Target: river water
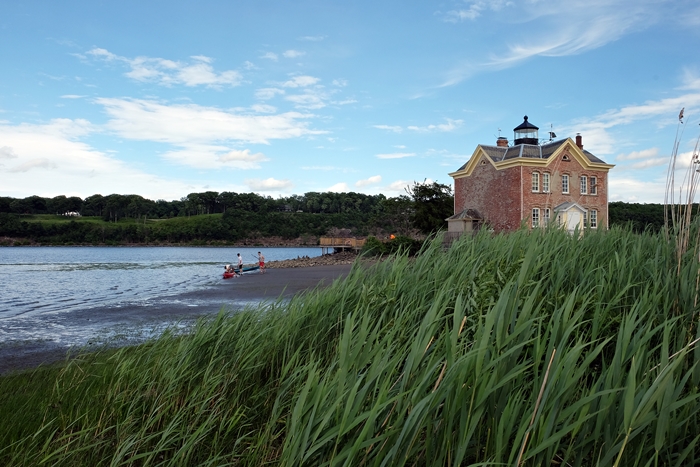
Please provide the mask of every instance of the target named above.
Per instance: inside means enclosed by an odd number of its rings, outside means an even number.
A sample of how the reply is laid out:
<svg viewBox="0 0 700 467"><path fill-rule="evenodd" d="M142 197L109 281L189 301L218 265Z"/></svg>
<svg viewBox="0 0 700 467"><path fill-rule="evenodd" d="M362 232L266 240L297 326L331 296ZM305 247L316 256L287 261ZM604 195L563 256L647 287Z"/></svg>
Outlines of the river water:
<svg viewBox="0 0 700 467"><path fill-rule="evenodd" d="M236 254L240 252L246 264L256 263L257 248L205 247L0 247L0 345L40 340L49 341L62 346L82 346L99 334L107 341L121 332L116 323L102 322L90 324L88 318L79 326L69 324L68 315L74 317L91 309L109 310L136 309L146 317L151 309L162 309L170 305L197 307L204 305L202 298L182 298L183 294L222 285L223 264L236 263ZM262 248L267 261L290 259L300 256L320 256L321 248ZM145 332L149 335L158 333L161 327L171 324L160 319L158 328Z"/></svg>

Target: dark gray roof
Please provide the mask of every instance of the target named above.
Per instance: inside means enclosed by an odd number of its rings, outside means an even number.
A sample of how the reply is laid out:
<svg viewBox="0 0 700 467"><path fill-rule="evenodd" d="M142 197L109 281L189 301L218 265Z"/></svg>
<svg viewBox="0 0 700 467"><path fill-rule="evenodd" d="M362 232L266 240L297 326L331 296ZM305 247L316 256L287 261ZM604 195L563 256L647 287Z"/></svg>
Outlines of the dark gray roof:
<svg viewBox="0 0 700 467"><path fill-rule="evenodd" d="M485 145L480 145L484 152L495 162L523 157L526 158L534 158L547 159L562 145L568 140L563 139L539 145L520 144L508 147L504 147ZM606 163L588 151L584 150L582 151L592 163ZM457 171L464 170L468 162L460 167Z"/></svg>
<svg viewBox="0 0 700 467"><path fill-rule="evenodd" d="M483 220L482 216L481 216L477 210L473 209L466 208L460 212L447 218L446 220L458 220L462 219L471 220Z"/></svg>
<svg viewBox="0 0 700 467"><path fill-rule="evenodd" d="M601 163L605 163L604 161L593 155L593 154L586 150L583 150L584 154L588 157L591 162Z"/></svg>
<svg viewBox="0 0 700 467"><path fill-rule="evenodd" d="M528 116L524 116L524 121L520 125L515 128L514 127L514 131L523 130L523 129L528 130L538 130L539 128L528 121Z"/></svg>

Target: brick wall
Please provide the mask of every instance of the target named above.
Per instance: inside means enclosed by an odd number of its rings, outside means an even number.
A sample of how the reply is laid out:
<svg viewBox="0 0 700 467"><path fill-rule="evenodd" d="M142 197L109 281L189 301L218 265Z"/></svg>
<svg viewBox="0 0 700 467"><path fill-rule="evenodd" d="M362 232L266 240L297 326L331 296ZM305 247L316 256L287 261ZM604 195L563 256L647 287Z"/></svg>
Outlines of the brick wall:
<svg viewBox="0 0 700 467"><path fill-rule="evenodd" d="M530 227L532 208L541 208L540 220L546 207L551 209L552 220L554 216L554 207L566 202L574 202L589 210L594 209L598 211L598 228L605 228L607 221L607 172L603 170L585 170L578 161L569 155L569 161L563 160L561 155L559 160L552 160L546 168L523 167L523 218ZM590 177L597 177L597 195L581 194L580 176L586 176L588 180L588 193L590 193ZM532 172L540 172L540 192L532 192ZM550 193L542 193L542 176L545 172L550 173ZM569 194L562 193L562 178L564 174L569 175Z"/></svg>
<svg viewBox="0 0 700 467"><path fill-rule="evenodd" d="M566 154L569 160L563 160L563 155L549 163L546 168L536 168L525 166L519 166L501 170L496 170L491 163L482 158L478 163L470 176L455 179L455 214L466 208L476 209L484 217L484 221L498 232L517 230L523 221L530 227L532 208L541 208L540 221L543 221L544 209L549 208L554 220L554 207L565 202L576 202L585 209L594 209L598 211L598 228L605 228L607 224L607 170L585 170L573 156ZM583 174L589 179L588 190L590 194L590 176L597 177L597 195L582 195L580 191L580 178ZM535 170L540 173L540 192L532 193L532 174ZM542 176L545 172L550 173L550 193L542 193ZM569 194L562 193L562 174L569 174ZM523 209L521 213L521 200Z"/></svg>
<svg viewBox="0 0 700 467"><path fill-rule="evenodd" d="M484 221L497 232L514 230L519 228L521 220L520 203L521 182L520 175L521 167L516 167L497 171L490 162L483 159L478 163L470 177L455 178L455 213L461 212L465 208L476 209L484 217Z"/></svg>

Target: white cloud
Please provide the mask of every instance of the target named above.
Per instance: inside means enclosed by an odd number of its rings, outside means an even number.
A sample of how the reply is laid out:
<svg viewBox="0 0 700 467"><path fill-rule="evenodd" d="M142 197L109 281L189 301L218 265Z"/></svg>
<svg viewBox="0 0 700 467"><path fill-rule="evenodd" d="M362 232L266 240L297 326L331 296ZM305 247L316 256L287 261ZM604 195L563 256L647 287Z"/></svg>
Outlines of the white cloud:
<svg viewBox="0 0 700 467"><path fill-rule="evenodd" d="M387 154L377 154L376 157L380 159L397 159L409 157L413 157L417 154L413 153L389 153Z"/></svg>
<svg viewBox="0 0 700 467"><path fill-rule="evenodd" d="M241 151L239 150L233 150L229 151L225 154L220 155L218 160L225 163L230 162L236 163L238 162L251 163L255 163L269 160L261 153L250 154L250 150L246 149Z"/></svg>
<svg viewBox="0 0 700 467"><path fill-rule="evenodd" d="M480 16L485 10L499 11L506 7L512 7L516 4L509 0L471 0L467 9L452 10L446 13L443 21L456 23L466 20L474 20Z"/></svg>
<svg viewBox="0 0 700 467"><path fill-rule="evenodd" d="M635 2L620 0L593 2L586 0L556 0L544 2L525 2L518 4L514 2L477 0L470 2L468 8L449 12L444 19L453 22L476 19L482 16L497 28L500 24L508 28L509 37L517 37L512 44L496 43L502 50L492 50L489 58L473 56L467 58L463 64L451 70L442 86L453 85L477 73L508 68L536 56L558 57L579 54L615 41L628 34L645 29L656 22L665 20L674 21L677 14L672 8L659 8L659 0L639 0ZM488 11L493 12L487 17Z"/></svg>
<svg viewBox="0 0 700 467"><path fill-rule="evenodd" d="M632 169L643 169L660 166L668 165L669 159L665 157L660 157L654 158L644 160L624 167Z"/></svg>
<svg viewBox="0 0 700 467"><path fill-rule="evenodd" d="M6 171L12 173L23 172L27 172L33 169L53 169L57 167L50 159L43 157L45 158L38 158L29 160L19 165L11 167Z"/></svg>
<svg viewBox="0 0 700 467"><path fill-rule="evenodd" d="M14 151L12 147L6 146L2 146L4 147L0 147L0 159L14 159L18 157L16 153Z"/></svg>
<svg viewBox="0 0 700 467"><path fill-rule="evenodd" d="M332 81L333 86L344 87L348 85L348 81L345 79L336 79Z"/></svg>
<svg viewBox="0 0 700 467"><path fill-rule="evenodd" d="M294 88L301 87L305 87L313 85L321 80L318 78L306 75L302 75L300 76L296 76L291 79L281 84L283 87Z"/></svg>
<svg viewBox="0 0 700 467"><path fill-rule="evenodd" d="M632 160L645 159L652 158L658 156L659 150L658 148L651 148L646 150L638 151L634 151L628 154L622 154L617 156L616 159L618 161Z"/></svg>
<svg viewBox="0 0 700 467"><path fill-rule="evenodd" d="M331 103L335 105L345 105L352 104L357 102L357 100L350 98L348 99L347 99L339 101L332 101Z"/></svg>
<svg viewBox="0 0 700 467"><path fill-rule="evenodd" d="M193 61L188 63L160 58L146 57L142 56L133 58L122 57L100 48L94 48L86 53L95 58L113 62L124 63L132 69L124 75L135 80L145 82L151 81L166 86L181 84L191 87L202 85L214 88L225 86L237 86L241 84L242 76L238 71L230 70L216 73L211 64L214 59L200 55L190 57Z"/></svg>
<svg viewBox="0 0 700 467"><path fill-rule="evenodd" d="M255 98L262 100L268 100L274 98L278 94L285 94L284 90L276 88L262 88L255 91Z"/></svg>
<svg viewBox="0 0 700 467"><path fill-rule="evenodd" d="M251 154L249 149L242 150L230 149L226 146L222 146L201 144L188 144L180 149L167 152L162 157L166 159L178 164L201 169L218 169L225 168L240 169L244 170L249 169L256 169L260 168L260 163L270 160L264 154L260 153Z"/></svg>
<svg viewBox="0 0 700 467"><path fill-rule="evenodd" d="M324 191L340 193L344 192L348 192L349 190L348 184L344 182L340 182L342 183L337 183L333 185L325 190Z"/></svg>
<svg viewBox="0 0 700 467"><path fill-rule="evenodd" d="M293 50L288 50L283 53L284 58L296 58L305 55L305 52L301 51Z"/></svg>
<svg viewBox="0 0 700 467"><path fill-rule="evenodd" d="M402 194L406 194L405 193L406 188L410 186L411 182L404 180L397 180L388 185L387 190L388 191L394 192L398 192Z"/></svg>
<svg viewBox="0 0 700 467"><path fill-rule="evenodd" d="M195 191L201 187L174 180L167 180L132 168L120 161L81 142L79 138L94 133L98 128L83 120L59 119L43 125L22 124L18 125L0 124L0 140L6 143L11 150L11 167L0 167L0 193L6 196L23 197L33 193L42 196L53 196L68 194L84 197L97 193L137 193L145 197L177 199L184 193Z"/></svg>
<svg viewBox="0 0 700 467"><path fill-rule="evenodd" d="M460 120L446 119L448 123L434 125L434 124L427 125L422 127L416 126L408 126L407 129L413 131L423 133L436 132L434 131L443 132L448 132L460 127L463 122L464 121Z"/></svg>
<svg viewBox="0 0 700 467"><path fill-rule="evenodd" d="M293 187L293 183L289 180L279 180L272 178L263 179L246 179L244 182L251 190L264 192L269 191L285 191L289 190Z"/></svg>
<svg viewBox="0 0 700 467"><path fill-rule="evenodd" d="M235 147L241 142L252 144L268 144L271 139L287 139L327 132L308 129L308 120L312 115L295 112L266 115L237 113L214 108L194 105L168 105L152 101L101 98L96 100L111 118L104 127L126 139L157 142L173 145L172 149L164 153L161 157L179 164L204 169L215 169L225 167L243 169L260 168L260 163L269 160L261 153L250 154L250 150L240 150ZM274 110L270 105L255 110Z"/></svg>
<svg viewBox="0 0 700 467"><path fill-rule="evenodd" d="M610 201L619 201L643 203L656 203L664 199L665 191L665 180L643 181L633 178L620 177L611 172L609 179L609 197Z"/></svg>
<svg viewBox="0 0 700 467"><path fill-rule="evenodd" d="M294 103L296 108L305 109L319 109L325 107L326 105L327 96L321 91L313 89L306 89L303 94L289 95L284 98L286 100Z"/></svg>
<svg viewBox="0 0 700 467"><path fill-rule="evenodd" d="M424 126L419 126L411 125L404 128L407 130L419 133L444 132L452 131L462 126L463 120L456 120L447 118L446 123L440 124L431 124ZM400 133L404 131L403 127L396 125L374 125L374 128Z"/></svg>
<svg viewBox="0 0 700 467"><path fill-rule="evenodd" d="M100 57L106 60L116 60L120 58L116 55L110 52L105 49L99 48L94 48L87 52L88 55L96 56L94 57Z"/></svg>
<svg viewBox="0 0 700 467"><path fill-rule="evenodd" d="M179 145L231 141L268 144L270 139L286 139L327 132L308 128L308 120L314 115L294 112L271 115L250 115L227 112L216 108L193 105L168 105L153 101L133 99L101 98L95 101L102 106L110 118L106 125L108 129L128 139L161 142Z"/></svg>
<svg viewBox="0 0 700 467"><path fill-rule="evenodd" d="M369 177L368 179L358 180L355 184L355 186L359 187L363 187L379 183L382 181L382 177L380 175L376 175L376 176Z"/></svg>
<svg viewBox="0 0 700 467"><path fill-rule="evenodd" d="M457 22L467 20L465 19L473 20L480 16L482 8L477 4L472 4L468 9L456 10L449 11L445 17L445 21L452 22Z"/></svg>
<svg viewBox="0 0 700 467"><path fill-rule="evenodd" d="M65 99L80 99L85 97L87 96L82 95L66 94L68 95L64 95L60 96L60 98Z"/></svg>
<svg viewBox="0 0 700 467"><path fill-rule="evenodd" d="M344 173L354 173L359 171L355 168L348 167L328 166L302 166L301 169L304 170L330 171L336 171Z"/></svg>
<svg viewBox="0 0 700 467"><path fill-rule="evenodd" d="M620 140L610 133L614 128L646 120L653 120L653 126L662 127L669 125L676 125L678 121L678 115L681 108L685 107L685 114L689 115L700 108L700 92L689 92L684 94L655 101L648 101L643 104L626 106L618 109L612 109L589 120L580 120L562 127L562 134L581 133L584 138L584 147L596 155L604 155L613 154L619 150Z"/></svg>
<svg viewBox="0 0 700 467"><path fill-rule="evenodd" d="M398 133L400 133L404 130L401 126L381 125L374 125L374 128L391 131Z"/></svg>
<svg viewBox="0 0 700 467"><path fill-rule="evenodd" d="M278 55L272 52L268 52L261 56L260 57L260 58L267 59L275 61L279 60L278 59Z"/></svg>
<svg viewBox="0 0 700 467"><path fill-rule="evenodd" d="M323 35L318 35L316 36L304 36L299 38L299 40L306 41L320 41L324 40L327 36Z"/></svg>
<svg viewBox="0 0 700 467"><path fill-rule="evenodd" d="M263 104L255 104L251 106L251 110L255 112L262 113L275 113L277 110L277 108L271 105Z"/></svg>
<svg viewBox="0 0 700 467"><path fill-rule="evenodd" d="M195 60L207 63L211 63L213 60L209 57L201 55L195 55L190 57Z"/></svg>

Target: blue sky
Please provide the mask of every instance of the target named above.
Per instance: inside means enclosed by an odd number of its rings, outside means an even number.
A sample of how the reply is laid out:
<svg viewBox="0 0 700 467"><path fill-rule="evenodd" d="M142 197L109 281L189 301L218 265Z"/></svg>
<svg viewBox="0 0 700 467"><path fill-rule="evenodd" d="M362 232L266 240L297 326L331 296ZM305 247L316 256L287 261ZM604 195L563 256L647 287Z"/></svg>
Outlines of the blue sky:
<svg viewBox="0 0 700 467"><path fill-rule="evenodd" d="M349 191L396 196L412 181L453 182L447 174L462 166L478 144L494 144L499 132L510 139L526 113L544 137L551 128L559 138L582 134L584 147L615 167L610 173L610 201L663 202L667 163L676 133L679 110L685 107L685 130L679 151L686 166L700 129L700 4L696 1L536 1L473 1L415 2L265 1L7 1L0 2L0 196L139 194L152 199L178 199L194 191L256 192L274 197L316 191Z"/></svg>

